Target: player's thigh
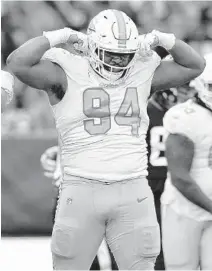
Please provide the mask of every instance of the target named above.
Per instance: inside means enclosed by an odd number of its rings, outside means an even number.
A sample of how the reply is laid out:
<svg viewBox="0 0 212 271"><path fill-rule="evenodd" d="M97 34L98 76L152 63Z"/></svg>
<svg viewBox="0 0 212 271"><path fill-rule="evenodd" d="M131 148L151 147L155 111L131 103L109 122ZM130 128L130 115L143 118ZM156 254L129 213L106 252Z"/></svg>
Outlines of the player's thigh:
<svg viewBox="0 0 212 271"><path fill-rule="evenodd" d="M201 269L204 270L212 270L212 221L207 221L206 224L202 233L201 248Z"/></svg>
<svg viewBox="0 0 212 271"><path fill-rule="evenodd" d="M197 269L199 265L199 257L200 255L199 246L201 235L202 224L198 222L178 214L168 205L162 205L162 238L163 250L165 265L166 269L174 270L175 269L181 270L188 269Z"/></svg>
<svg viewBox="0 0 212 271"><path fill-rule="evenodd" d="M153 269L156 258L160 251L160 234L159 227L156 216L153 195L151 190L145 178L140 180L135 180L127 183L120 186L119 189L121 191L119 205L116 211L116 216L108 223L106 231L106 238L113 254L118 265L119 269L134 270Z"/></svg>
<svg viewBox="0 0 212 271"><path fill-rule="evenodd" d="M51 246L54 266L55 270L89 269L90 266L95 256L104 234L105 227L98 217L93 204L93 189L87 184L81 184L77 185L67 185L61 190L56 215L52 236L52 242Z"/></svg>

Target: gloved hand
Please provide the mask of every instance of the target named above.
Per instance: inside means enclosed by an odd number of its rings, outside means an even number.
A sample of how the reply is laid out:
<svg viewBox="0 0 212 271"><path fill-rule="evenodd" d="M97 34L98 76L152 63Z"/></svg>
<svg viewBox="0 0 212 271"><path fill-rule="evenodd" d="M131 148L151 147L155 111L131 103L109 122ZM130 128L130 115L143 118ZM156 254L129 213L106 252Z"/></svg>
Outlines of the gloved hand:
<svg viewBox="0 0 212 271"><path fill-rule="evenodd" d="M88 48L88 42L87 35L78 31L76 31L66 27L66 28L61 29L53 31L43 32L43 36L45 36L48 40L50 44L50 47L53 47L59 44L67 43L69 45L73 46L74 49L78 51L87 52Z"/></svg>
<svg viewBox="0 0 212 271"><path fill-rule="evenodd" d="M54 173L56 169L56 163L59 150L59 148L58 146L54 146L49 148L42 154L40 159L41 165L44 171L44 175L49 178L54 178Z"/></svg>
<svg viewBox="0 0 212 271"><path fill-rule="evenodd" d="M151 31L153 32L143 35L141 35L139 36L140 46L139 54L142 56L151 56L153 53L153 51L152 51L155 47L160 46L164 48L168 51L172 49L175 44L175 42L176 38L175 38L174 34L163 33L159 31L155 30Z"/></svg>

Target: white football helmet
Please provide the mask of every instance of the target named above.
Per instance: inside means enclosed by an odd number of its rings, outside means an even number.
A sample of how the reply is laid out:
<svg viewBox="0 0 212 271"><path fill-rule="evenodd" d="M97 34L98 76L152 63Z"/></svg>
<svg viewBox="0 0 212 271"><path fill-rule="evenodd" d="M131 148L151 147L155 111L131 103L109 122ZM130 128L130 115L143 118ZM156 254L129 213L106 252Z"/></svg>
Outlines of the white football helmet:
<svg viewBox="0 0 212 271"><path fill-rule="evenodd" d="M210 108L212 109L212 53L205 55L204 57L206 61L206 66L202 74L201 75L190 82L190 86L195 88L197 90L199 98Z"/></svg>
<svg viewBox="0 0 212 271"><path fill-rule="evenodd" d="M114 82L121 78L125 78L125 77L135 61L137 53L139 49L139 36L137 28L135 24L124 12L116 10L106 10L101 12L92 19L88 27L87 33L88 37L89 55L90 63L93 69L105 79L111 82ZM116 61L119 60L119 63Z"/></svg>

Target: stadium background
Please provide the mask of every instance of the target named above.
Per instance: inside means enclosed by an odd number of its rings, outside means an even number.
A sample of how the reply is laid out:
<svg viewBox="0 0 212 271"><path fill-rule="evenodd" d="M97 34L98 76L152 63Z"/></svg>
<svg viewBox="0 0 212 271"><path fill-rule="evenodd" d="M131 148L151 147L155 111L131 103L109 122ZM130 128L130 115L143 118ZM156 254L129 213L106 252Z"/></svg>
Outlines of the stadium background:
<svg viewBox="0 0 212 271"><path fill-rule="evenodd" d="M42 235L46 236L51 234L52 222L51 214L53 203L53 197L56 193L50 180L44 177L40 164L40 157L44 150L57 142L54 122L45 93L28 87L16 79L15 84L15 94L13 100L1 118L2 143L1 162L2 160L1 227L3 236L25 235ZM1 61L2 69L6 69L5 62L8 55L15 49L29 39L42 34L42 31L54 30L67 26L77 30L85 32L90 19L102 10L110 8L119 9L127 13L135 22L139 29L140 33L146 33L155 29L166 32L173 32L177 37L191 43L202 55L212 49L212 3L207 1L183 2L167 2L160 1L156 2L134 1L98 1L94 2L86 1L36 1L2 1L1 6Z"/></svg>

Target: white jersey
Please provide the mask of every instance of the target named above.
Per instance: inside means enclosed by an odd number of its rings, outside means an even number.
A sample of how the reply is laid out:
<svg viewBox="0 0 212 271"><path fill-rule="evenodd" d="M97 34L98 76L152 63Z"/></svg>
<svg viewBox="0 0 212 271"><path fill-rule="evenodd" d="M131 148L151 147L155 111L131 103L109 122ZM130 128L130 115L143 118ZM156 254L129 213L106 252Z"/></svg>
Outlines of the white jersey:
<svg viewBox="0 0 212 271"><path fill-rule="evenodd" d="M146 143L145 139L149 121L147 113L147 101L150 94L151 83L155 70L160 63L160 57L155 53L144 62L137 61L127 78L124 82L115 87L104 85L105 80L95 73L89 65L89 61L85 58L71 54L65 50L57 48L53 48L46 52L42 59L47 59L58 64L62 67L66 74L68 82L68 87L62 100L57 104L52 107L54 113L57 129L60 137L61 157L61 161L65 178L71 175L103 181L117 181L147 175L147 156Z"/></svg>
<svg viewBox="0 0 212 271"><path fill-rule="evenodd" d="M193 160L190 172L191 176L205 194L212 200L212 112L190 100L186 102L175 106L167 112L164 118L164 127L170 133L175 133L182 134L189 138L194 143L195 149ZM212 214L211 214L188 200L172 185L169 173L168 176L162 197L162 204L170 204L176 212L199 221L204 220L212 220Z"/></svg>

